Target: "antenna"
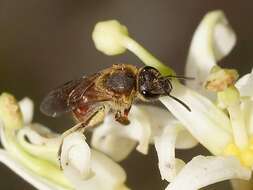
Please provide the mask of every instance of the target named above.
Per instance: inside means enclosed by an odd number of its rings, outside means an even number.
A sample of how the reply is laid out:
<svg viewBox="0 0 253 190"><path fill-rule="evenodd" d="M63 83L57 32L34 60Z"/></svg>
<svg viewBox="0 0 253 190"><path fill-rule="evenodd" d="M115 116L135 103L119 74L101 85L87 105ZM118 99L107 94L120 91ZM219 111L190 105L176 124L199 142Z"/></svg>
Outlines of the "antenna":
<svg viewBox="0 0 253 190"><path fill-rule="evenodd" d="M176 75L175 75L169 75L162 77L166 79L174 78L184 80L192 80L196 79L193 77L189 77Z"/></svg>
<svg viewBox="0 0 253 190"><path fill-rule="evenodd" d="M170 93L173 87L171 83L171 81L165 79L173 78L186 79L195 79L191 77L177 76L169 75L161 78L163 79L159 82L162 82L159 84L163 85L161 86L166 94L173 99L179 103L183 106L190 112L191 112L191 110L189 106L188 106L182 101L174 96L173 97ZM166 88L166 84L167 84L169 88Z"/></svg>
<svg viewBox="0 0 253 190"><path fill-rule="evenodd" d="M190 112L191 112L191 108L188 107L190 106L188 106L181 100L180 100L174 96L173 96L169 94L167 94L168 96L175 100L179 103L183 105L181 106L183 106Z"/></svg>
<svg viewBox="0 0 253 190"><path fill-rule="evenodd" d="M190 110L189 106L187 106L184 102L177 98L168 93L166 94L173 99L178 102L182 105L190 112L191 112L191 108Z"/></svg>

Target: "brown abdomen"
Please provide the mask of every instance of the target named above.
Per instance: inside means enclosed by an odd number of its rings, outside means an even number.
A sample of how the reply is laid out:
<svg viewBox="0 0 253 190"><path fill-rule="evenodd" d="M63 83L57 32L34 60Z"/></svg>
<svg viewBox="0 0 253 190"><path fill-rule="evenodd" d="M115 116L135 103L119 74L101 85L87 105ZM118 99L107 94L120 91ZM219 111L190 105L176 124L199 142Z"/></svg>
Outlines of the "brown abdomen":
<svg viewBox="0 0 253 190"><path fill-rule="evenodd" d="M105 110L104 105L98 104L100 103L94 103L96 104L91 104L79 106L79 107L73 110L73 114L78 123L79 122L92 126L96 125L103 121L105 114Z"/></svg>

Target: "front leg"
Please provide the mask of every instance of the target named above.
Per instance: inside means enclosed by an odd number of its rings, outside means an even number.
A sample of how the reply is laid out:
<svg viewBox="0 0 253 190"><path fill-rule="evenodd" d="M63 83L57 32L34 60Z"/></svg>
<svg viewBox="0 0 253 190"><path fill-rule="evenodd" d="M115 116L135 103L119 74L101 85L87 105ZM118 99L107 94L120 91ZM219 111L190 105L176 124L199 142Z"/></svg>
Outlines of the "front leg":
<svg viewBox="0 0 253 190"><path fill-rule="evenodd" d="M122 124L123 125L128 125L130 122L128 118L128 114L131 108L130 106L129 108L121 110L118 110L115 115L115 120Z"/></svg>

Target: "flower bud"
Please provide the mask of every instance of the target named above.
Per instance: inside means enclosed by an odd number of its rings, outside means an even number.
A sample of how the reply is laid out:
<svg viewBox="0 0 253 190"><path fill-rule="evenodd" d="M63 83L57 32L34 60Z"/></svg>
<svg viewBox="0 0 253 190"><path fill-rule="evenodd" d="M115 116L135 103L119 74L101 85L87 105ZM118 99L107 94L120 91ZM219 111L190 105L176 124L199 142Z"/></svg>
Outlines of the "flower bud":
<svg viewBox="0 0 253 190"><path fill-rule="evenodd" d="M0 97L0 118L4 124L6 128L10 128L15 129L21 128L23 125L23 121L21 112L18 104L15 98L11 95L7 93L3 93Z"/></svg>
<svg viewBox="0 0 253 190"><path fill-rule="evenodd" d="M126 27L115 20L108 20L110 21L105 21L97 23L94 29L92 34L92 38L94 42L97 49L102 52L108 55L115 55L123 53L126 49L123 44L122 42L124 37L129 35Z"/></svg>

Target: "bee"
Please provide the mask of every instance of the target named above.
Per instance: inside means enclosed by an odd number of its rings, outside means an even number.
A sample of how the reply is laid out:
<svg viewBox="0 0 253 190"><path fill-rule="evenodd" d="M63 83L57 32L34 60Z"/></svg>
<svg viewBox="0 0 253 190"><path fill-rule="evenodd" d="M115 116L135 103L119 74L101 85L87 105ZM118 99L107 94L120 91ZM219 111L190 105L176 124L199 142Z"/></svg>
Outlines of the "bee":
<svg viewBox="0 0 253 190"><path fill-rule="evenodd" d="M94 126L102 122L105 116L108 112L112 112L115 116L115 120L124 125L129 124L128 114L134 101L137 99L148 102L157 100L160 96L169 96L184 106L187 110L191 111L189 107L183 102L170 94L172 89L171 79L176 78L187 79L186 77L172 76L162 76L158 70L149 66L138 68L132 65L126 64L115 64L110 67L89 76L70 81L51 91L44 99L41 104L40 109L44 114L52 117L56 117L68 112L71 112L79 125L70 129L69 133L88 126Z"/></svg>

